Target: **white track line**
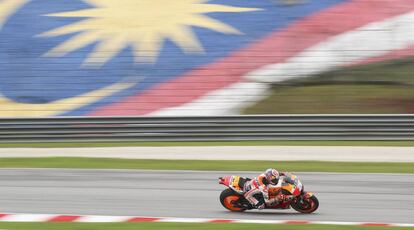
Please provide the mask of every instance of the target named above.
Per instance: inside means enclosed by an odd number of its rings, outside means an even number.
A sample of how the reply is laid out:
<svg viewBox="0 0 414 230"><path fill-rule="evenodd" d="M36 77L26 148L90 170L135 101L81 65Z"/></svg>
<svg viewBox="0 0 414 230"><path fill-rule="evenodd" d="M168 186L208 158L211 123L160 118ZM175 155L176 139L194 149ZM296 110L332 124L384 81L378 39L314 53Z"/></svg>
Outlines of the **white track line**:
<svg viewBox="0 0 414 230"><path fill-rule="evenodd" d="M89 223L87 222L98 223L102 223L121 222L125 222L132 217L118 216L82 216L78 219L76 219L76 222L82 222Z"/></svg>
<svg viewBox="0 0 414 230"><path fill-rule="evenodd" d="M72 215L50 214L0 214L0 222L75 222L102 223L104 222L109 223L132 222L152 222L156 223L158 222L181 223L242 223L265 224L311 224L334 225L372 226L387 226L410 227L414 227L414 223L387 223L365 222L351 222L329 221L315 221L293 220L260 220L248 219L244 220L238 219L225 219L203 218L180 218L164 217L118 216L85 215Z"/></svg>
<svg viewBox="0 0 414 230"><path fill-rule="evenodd" d="M0 148L0 158L11 157L17 157L21 158L30 157L81 157L104 158L143 159L194 160L233 160L237 158L239 160L259 160L297 161L301 160L316 161L364 162L414 162L414 147L363 147L341 146L199 146L195 147L187 146L185 147L118 147L96 148Z"/></svg>

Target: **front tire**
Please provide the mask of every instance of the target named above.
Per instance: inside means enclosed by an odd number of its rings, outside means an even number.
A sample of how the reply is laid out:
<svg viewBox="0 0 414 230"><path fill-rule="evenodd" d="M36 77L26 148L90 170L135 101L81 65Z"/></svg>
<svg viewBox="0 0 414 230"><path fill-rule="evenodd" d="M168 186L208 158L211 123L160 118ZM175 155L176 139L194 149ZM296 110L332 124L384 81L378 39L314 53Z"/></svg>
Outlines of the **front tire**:
<svg viewBox="0 0 414 230"><path fill-rule="evenodd" d="M244 197L238 194L231 189L230 188L226 188L228 189L223 190L220 195L220 201L223 206L224 207L229 210L231 211L238 212L242 212L246 210L245 208L238 207L233 204L237 202L239 203L243 202L243 199Z"/></svg>
<svg viewBox="0 0 414 230"><path fill-rule="evenodd" d="M314 212L318 209L319 205L319 202L315 195L306 200L301 199L300 201L299 199L294 202L292 202L291 207L295 210L301 213L304 213L309 214Z"/></svg>

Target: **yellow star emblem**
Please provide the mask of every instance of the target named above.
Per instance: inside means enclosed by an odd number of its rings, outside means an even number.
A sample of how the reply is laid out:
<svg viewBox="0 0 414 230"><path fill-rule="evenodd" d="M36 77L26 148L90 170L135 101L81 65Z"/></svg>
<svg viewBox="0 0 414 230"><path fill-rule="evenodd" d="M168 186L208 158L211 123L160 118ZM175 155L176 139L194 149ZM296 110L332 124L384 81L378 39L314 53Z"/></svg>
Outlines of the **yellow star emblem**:
<svg viewBox="0 0 414 230"><path fill-rule="evenodd" d="M95 48L84 61L85 66L101 66L127 47L132 49L136 63L150 63L155 62L165 40L170 40L187 53L203 53L203 48L190 26L205 28L226 34L241 34L241 32L231 26L205 15L206 13L221 12L246 12L260 10L255 8L247 8L205 3L209 0L89 0L83 0L97 8L51 14L47 16L62 17L81 17L86 19L44 33L39 36L52 37L76 33L73 37L47 52L44 56L51 57L60 57L91 44L98 43Z"/></svg>

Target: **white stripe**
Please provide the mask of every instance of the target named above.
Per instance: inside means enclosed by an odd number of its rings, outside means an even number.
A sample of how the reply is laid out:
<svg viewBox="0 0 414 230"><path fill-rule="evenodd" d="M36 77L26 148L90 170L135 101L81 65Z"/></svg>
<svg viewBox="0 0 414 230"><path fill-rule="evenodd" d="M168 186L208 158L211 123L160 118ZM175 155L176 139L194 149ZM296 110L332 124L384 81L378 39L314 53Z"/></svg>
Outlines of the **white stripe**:
<svg viewBox="0 0 414 230"><path fill-rule="evenodd" d="M124 222L133 217L121 216L83 216L81 217L74 222Z"/></svg>
<svg viewBox="0 0 414 230"><path fill-rule="evenodd" d="M272 64L251 72L245 76L248 79L261 82L279 82L295 78L313 75L332 70L337 67L363 60L369 58L385 55L389 52L394 50L407 48L414 43L414 27L412 22L414 21L414 12L409 13L379 22L371 23L356 30L335 36L308 49L284 63Z"/></svg>
<svg viewBox="0 0 414 230"><path fill-rule="evenodd" d="M212 115L228 115L240 113L240 110L265 97L266 93L269 88L269 85L261 83L245 82L234 83L229 87L213 91L207 94L202 97L191 102L180 106L158 110L148 115L155 116L166 116L183 115L187 116Z"/></svg>
<svg viewBox="0 0 414 230"><path fill-rule="evenodd" d="M408 224L404 223L406 224L402 223L395 223L391 224L391 226L400 227L414 227L414 224Z"/></svg>
<svg viewBox="0 0 414 230"><path fill-rule="evenodd" d="M211 220L212 219L198 218L165 218L161 219L154 222L169 222L186 223L205 223Z"/></svg>
<svg viewBox="0 0 414 230"><path fill-rule="evenodd" d="M12 215L6 216L0 219L1 222L45 222L50 219L56 217L56 215L40 214L14 214L16 215Z"/></svg>
<svg viewBox="0 0 414 230"><path fill-rule="evenodd" d="M234 222L239 223L248 223L265 224L282 224L286 222L282 220L238 220Z"/></svg>
<svg viewBox="0 0 414 230"><path fill-rule="evenodd" d="M347 222L331 221L312 221L312 224L316 224L331 225L358 225L362 223L354 222Z"/></svg>

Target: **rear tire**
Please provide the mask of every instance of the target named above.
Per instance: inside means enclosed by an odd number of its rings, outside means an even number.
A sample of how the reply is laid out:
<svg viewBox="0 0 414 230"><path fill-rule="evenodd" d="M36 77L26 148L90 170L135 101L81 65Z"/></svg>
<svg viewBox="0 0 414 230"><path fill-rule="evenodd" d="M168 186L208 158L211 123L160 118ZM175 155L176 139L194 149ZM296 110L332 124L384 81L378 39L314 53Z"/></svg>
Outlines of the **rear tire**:
<svg viewBox="0 0 414 230"><path fill-rule="evenodd" d="M304 213L309 214L314 212L318 209L319 205L319 202L315 195L309 198L309 200L303 200L303 203L300 203L298 199L296 202L291 202L291 207L295 210L301 213Z"/></svg>
<svg viewBox="0 0 414 230"><path fill-rule="evenodd" d="M228 188L224 190L223 190L220 195L220 201L223 206L224 207L229 210L231 211L238 212L242 212L246 210L245 208L234 207L232 204L234 202L243 202L244 197L241 195L236 193L236 192L229 188Z"/></svg>

